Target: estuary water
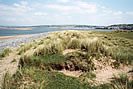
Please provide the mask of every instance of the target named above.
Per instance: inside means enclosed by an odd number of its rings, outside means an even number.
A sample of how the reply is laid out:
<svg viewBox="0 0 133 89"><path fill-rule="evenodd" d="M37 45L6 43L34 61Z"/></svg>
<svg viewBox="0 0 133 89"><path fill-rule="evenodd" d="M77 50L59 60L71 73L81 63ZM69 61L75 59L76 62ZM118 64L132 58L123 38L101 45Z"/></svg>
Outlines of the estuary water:
<svg viewBox="0 0 133 89"><path fill-rule="evenodd" d="M74 30L87 31L112 31L112 30L98 29L69 29L71 28L67 29L68 28L64 29L51 28L45 27L33 27L32 30L21 30L7 29L0 29L0 36L8 36L21 35L31 34L35 34L49 32L59 31L68 30Z"/></svg>

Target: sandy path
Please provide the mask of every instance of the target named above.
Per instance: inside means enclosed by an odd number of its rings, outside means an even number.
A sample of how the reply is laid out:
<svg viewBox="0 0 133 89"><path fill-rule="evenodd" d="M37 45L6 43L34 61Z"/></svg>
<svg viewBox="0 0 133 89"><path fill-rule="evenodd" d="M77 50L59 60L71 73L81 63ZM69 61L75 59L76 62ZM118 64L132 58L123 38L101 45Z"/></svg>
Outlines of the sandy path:
<svg viewBox="0 0 133 89"><path fill-rule="evenodd" d="M115 76L113 75L117 76L119 76L117 75L124 73L122 74L126 74L130 76L131 77L133 77L133 76L129 75L129 74L128 72L132 70L133 68L133 67L129 66L128 67L126 66L119 69L114 69L110 66L106 66L108 67L101 69L103 70L97 70L93 72L96 74L96 79L95 79L98 84L111 83L109 82L113 79L111 78Z"/></svg>
<svg viewBox="0 0 133 89"><path fill-rule="evenodd" d="M15 73L16 73L16 72L18 68L18 64L19 60L18 61L19 57L20 56L16 56L16 53L10 53L12 54L8 54L10 55L6 57L2 60L0 60L0 88L3 81L4 75L7 71L12 75ZM15 62L11 62L15 59L17 60Z"/></svg>

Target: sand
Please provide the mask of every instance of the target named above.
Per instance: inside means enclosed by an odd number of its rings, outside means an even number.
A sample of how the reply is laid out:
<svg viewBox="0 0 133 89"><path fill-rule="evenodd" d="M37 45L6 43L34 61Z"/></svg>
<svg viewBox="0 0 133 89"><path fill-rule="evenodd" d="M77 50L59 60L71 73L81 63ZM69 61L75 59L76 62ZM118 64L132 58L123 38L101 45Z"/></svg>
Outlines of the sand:
<svg viewBox="0 0 133 89"><path fill-rule="evenodd" d="M31 35L16 35L14 36L0 36L0 40L10 39L13 38L22 37L29 36L33 36Z"/></svg>
<svg viewBox="0 0 133 89"><path fill-rule="evenodd" d="M32 28L19 27L0 27L0 29L5 29L18 30L32 30Z"/></svg>

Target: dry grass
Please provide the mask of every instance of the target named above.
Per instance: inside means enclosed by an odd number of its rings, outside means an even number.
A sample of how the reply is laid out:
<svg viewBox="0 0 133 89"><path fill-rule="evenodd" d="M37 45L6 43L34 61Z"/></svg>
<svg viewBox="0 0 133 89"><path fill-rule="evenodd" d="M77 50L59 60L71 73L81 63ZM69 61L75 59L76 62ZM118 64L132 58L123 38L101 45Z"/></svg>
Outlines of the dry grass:
<svg viewBox="0 0 133 89"><path fill-rule="evenodd" d="M57 86L61 80L65 78L70 79L73 83L72 87L75 88L75 84L81 86L85 83L86 85L83 87L86 89L91 86L86 81L86 77L88 82L88 78L92 79L96 77L97 73L96 75L90 72L92 71L109 66L109 68L116 67L118 68L119 66L124 64L125 65L132 64L132 58L133 58L132 54L133 50L132 47L133 45L131 40L119 37L113 37L113 32L111 33L99 32L95 32L75 31L62 31L58 32L54 32L43 38L38 41L35 41L31 43L26 45L22 45L18 50L20 52L18 52L21 56L20 60L20 64L24 70L22 71L22 75L28 75L28 78L29 77L35 81L34 84L37 83L37 87L41 82L41 87L45 88L48 87L48 89L49 89L51 85L56 86L53 88L57 88L61 86ZM76 77L77 75L81 79L75 79L71 80L71 77L67 77L64 75L60 73L55 73L55 71L62 71L60 70L65 70L64 74L67 71L71 72L65 75L69 75L70 74L75 76L72 72L77 73ZM103 85L99 86L95 86L90 88L91 89L110 89L106 87L112 87L109 85ZM78 71L82 71L80 72L84 74L81 76L77 74L80 74L76 72ZM64 81L63 84L65 85L69 84L69 83L66 79L64 84ZM20 82L23 81L20 79L19 81L18 76L16 76L16 80ZM14 80L10 80L13 81L13 86L19 85L21 84L14 84L15 82ZM22 78L26 76L21 76L21 79ZM64 86L60 87L64 89ZM52 80L53 84L52 82L48 80ZM101 73L102 74L106 72ZM109 77L110 79L110 74ZM101 76L100 79L102 78ZM45 79L48 78L50 79Z"/></svg>

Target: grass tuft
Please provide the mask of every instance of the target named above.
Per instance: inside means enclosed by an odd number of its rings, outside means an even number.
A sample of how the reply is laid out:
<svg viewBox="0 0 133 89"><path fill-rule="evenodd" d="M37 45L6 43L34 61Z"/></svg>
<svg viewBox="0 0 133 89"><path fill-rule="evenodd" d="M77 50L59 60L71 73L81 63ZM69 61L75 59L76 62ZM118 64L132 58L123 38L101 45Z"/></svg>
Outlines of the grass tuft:
<svg viewBox="0 0 133 89"><path fill-rule="evenodd" d="M38 66L36 67L42 66L40 65L47 66L56 65L62 63L67 60L66 57L59 53L55 53L57 54L49 54L45 56L29 56L31 57L24 56L20 58L20 61L21 65L34 66Z"/></svg>
<svg viewBox="0 0 133 89"><path fill-rule="evenodd" d="M3 52L0 53L0 56L1 58L6 56L9 55L10 52L11 54L12 50L8 48L5 48Z"/></svg>
<svg viewBox="0 0 133 89"><path fill-rule="evenodd" d="M132 89L133 87L133 80L129 80L128 76L125 74L119 74L119 76L118 77L114 76L114 80L110 82L113 82L111 84L113 88L114 89Z"/></svg>
<svg viewBox="0 0 133 89"><path fill-rule="evenodd" d="M33 43L28 43L30 44L23 45L22 44L18 50L18 54L20 55L24 53L28 50L33 46Z"/></svg>
<svg viewBox="0 0 133 89"><path fill-rule="evenodd" d="M133 50L133 42L132 40L133 34L128 32L124 33L125 32L95 32L65 31L61 31L59 32L54 32L43 38L39 41L35 41L31 43L26 45L22 45L18 50L20 55L21 55L20 62L20 68L16 74L10 79L6 78L8 82L5 82L5 88L31 88L35 89L39 88L48 89L132 89L133 83L133 81L129 80L128 76L123 74L118 77L115 77L114 80L107 84L102 84L98 86L93 85L89 85L92 83L88 83L88 79L93 80L96 76L96 74L93 74L92 70L97 69L93 67L96 67L93 59L100 59L99 62L105 57L116 61L111 61L110 65L114 64L115 68L120 66L120 64L124 64L128 65L129 64L133 65L133 54L132 56ZM56 71L64 69L72 71L80 71L85 72L78 78L70 77ZM34 50L34 54L32 55L26 55L25 51L26 52L30 50ZM8 54L8 50L5 50L5 53L1 54L0 55L3 56ZM63 55L64 49L67 54ZM73 51L70 50L75 50Z"/></svg>

